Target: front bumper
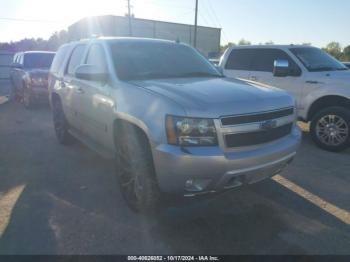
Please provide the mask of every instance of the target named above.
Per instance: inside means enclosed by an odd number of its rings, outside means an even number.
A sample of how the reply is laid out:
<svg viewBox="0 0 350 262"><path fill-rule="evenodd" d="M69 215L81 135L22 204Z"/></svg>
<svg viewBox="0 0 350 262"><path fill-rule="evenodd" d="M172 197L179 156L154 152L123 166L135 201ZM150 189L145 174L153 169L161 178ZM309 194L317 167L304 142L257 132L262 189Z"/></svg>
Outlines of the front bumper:
<svg viewBox="0 0 350 262"><path fill-rule="evenodd" d="M292 133L286 137L273 142L258 147L226 152L221 147L182 148L170 145L160 145L153 149L154 164L159 185L162 192L179 195L192 196L208 193L212 193L224 191L236 187L247 184L251 184L273 176L281 172L293 159L301 140L301 132L298 127L294 127ZM187 190L185 186L189 180L200 181L205 181L206 185L204 189L196 192Z"/></svg>

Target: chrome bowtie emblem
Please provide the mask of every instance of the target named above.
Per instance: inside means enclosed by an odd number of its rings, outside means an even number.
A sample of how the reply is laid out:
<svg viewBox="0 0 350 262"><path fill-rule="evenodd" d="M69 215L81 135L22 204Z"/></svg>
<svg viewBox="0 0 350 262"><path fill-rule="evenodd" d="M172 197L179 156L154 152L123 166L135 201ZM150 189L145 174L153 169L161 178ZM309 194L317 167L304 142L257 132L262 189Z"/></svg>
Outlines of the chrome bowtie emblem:
<svg viewBox="0 0 350 262"><path fill-rule="evenodd" d="M260 124L260 129L265 130L269 130L277 127L277 121L275 120L267 120L269 121L265 121Z"/></svg>

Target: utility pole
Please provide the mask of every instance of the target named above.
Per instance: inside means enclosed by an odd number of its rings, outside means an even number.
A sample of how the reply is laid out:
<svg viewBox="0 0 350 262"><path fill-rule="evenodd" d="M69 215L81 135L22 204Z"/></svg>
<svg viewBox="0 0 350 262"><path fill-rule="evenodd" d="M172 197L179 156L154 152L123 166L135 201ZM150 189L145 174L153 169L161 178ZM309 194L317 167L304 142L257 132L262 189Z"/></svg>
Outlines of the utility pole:
<svg viewBox="0 0 350 262"><path fill-rule="evenodd" d="M128 12L129 28L129 36L132 36L132 23L131 19L132 19L131 15L131 11L130 0L127 0L128 4Z"/></svg>
<svg viewBox="0 0 350 262"><path fill-rule="evenodd" d="M195 49L197 45L197 29L198 25L197 27L198 11L198 0L196 0L195 13L195 18L194 33L194 45Z"/></svg>

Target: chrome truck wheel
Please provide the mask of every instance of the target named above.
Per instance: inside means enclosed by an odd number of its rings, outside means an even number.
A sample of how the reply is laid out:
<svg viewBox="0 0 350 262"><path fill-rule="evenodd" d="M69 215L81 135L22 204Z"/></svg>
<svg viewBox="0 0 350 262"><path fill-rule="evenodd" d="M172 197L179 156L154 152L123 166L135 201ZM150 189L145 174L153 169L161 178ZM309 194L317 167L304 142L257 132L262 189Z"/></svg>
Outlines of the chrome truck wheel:
<svg viewBox="0 0 350 262"><path fill-rule="evenodd" d="M311 125L311 134L313 139L319 147L329 151L337 152L342 151L349 147L350 143L350 138L349 134L350 128L350 112L348 109L340 107L331 107L323 110L317 114L313 119Z"/></svg>

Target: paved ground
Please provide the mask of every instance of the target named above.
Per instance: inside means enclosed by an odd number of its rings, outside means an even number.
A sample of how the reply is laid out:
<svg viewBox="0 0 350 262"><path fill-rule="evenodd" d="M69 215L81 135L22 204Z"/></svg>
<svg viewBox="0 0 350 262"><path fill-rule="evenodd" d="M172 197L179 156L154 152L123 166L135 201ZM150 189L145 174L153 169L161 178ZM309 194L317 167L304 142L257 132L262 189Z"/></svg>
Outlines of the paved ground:
<svg viewBox="0 0 350 262"><path fill-rule="evenodd" d="M121 196L113 172L113 163L104 160L80 144L69 147L60 146L55 140L49 108L38 108L31 112L25 110L19 105L8 103L0 106L0 254L127 254L134 253L153 254L197 253L224 254L350 254L350 161L350 151L339 154L334 154L318 150L311 142L309 136L305 134L303 144L296 160L280 179L270 180L205 201L195 201L182 208L170 208L159 213L158 217L148 218L133 214L126 206Z"/></svg>
<svg viewBox="0 0 350 262"><path fill-rule="evenodd" d="M8 96L10 93L11 83L10 85L10 80L6 79L0 79L0 105L6 103L8 100Z"/></svg>
<svg viewBox="0 0 350 262"><path fill-rule="evenodd" d="M5 96L9 94L10 92L10 86L11 88L10 80L6 79L0 79L0 96Z"/></svg>

